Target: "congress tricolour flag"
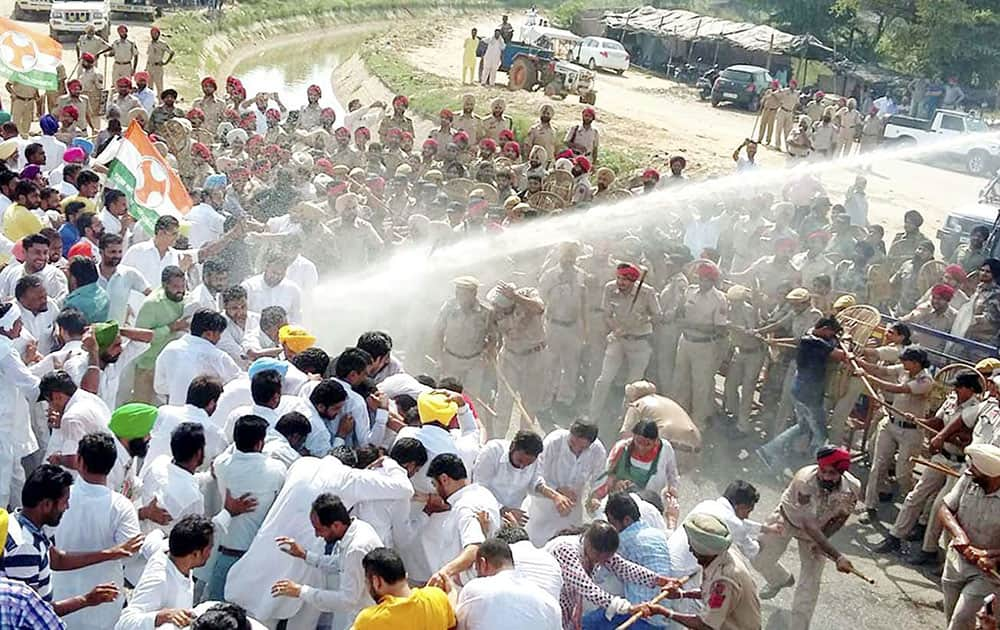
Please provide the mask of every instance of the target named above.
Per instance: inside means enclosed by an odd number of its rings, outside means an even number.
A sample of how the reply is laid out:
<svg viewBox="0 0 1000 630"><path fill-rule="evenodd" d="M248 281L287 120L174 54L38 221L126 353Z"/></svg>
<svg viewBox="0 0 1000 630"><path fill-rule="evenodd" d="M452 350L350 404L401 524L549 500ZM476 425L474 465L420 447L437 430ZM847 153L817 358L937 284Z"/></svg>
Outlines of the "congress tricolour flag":
<svg viewBox="0 0 1000 630"><path fill-rule="evenodd" d="M54 39L32 32L24 26L5 18L0 18L0 75L13 82L45 90L58 90L57 67L62 61L62 46Z"/></svg>
<svg viewBox="0 0 1000 630"><path fill-rule="evenodd" d="M124 134L114 158L110 163L108 179L118 189L125 193L130 205L130 212L147 234L152 234L155 221L162 215L172 215L179 219L188 213L192 206L192 201L181 180L153 145L144 131L137 122L133 120Z"/></svg>

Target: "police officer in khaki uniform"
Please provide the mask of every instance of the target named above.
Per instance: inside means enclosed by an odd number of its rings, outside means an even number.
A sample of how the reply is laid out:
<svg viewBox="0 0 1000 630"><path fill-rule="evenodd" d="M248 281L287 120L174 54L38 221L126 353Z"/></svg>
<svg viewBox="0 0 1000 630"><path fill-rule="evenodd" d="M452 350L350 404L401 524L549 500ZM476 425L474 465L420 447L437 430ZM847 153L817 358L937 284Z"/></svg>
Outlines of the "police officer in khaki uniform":
<svg viewBox="0 0 1000 630"><path fill-rule="evenodd" d="M780 100L777 93L780 89L780 85L777 80L773 80L770 86L765 92L761 100L760 119L760 126L757 140L758 144L763 143L771 145L775 122L776 114L780 106Z"/></svg>
<svg viewBox="0 0 1000 630"><path fill-rule="evenodd" d="M788 630L805 630L809 627L818 597L824 566L832 560L840 573L851 573L853 564L831 544L830 538L840 530L852 513L860 495L860 481L849 472L850 454L846 449L838 447L823 447L817 453L817 463L798 470L781 496L780 502L765 524L771 526L759 538L760 552L752 562L753 567L765 578L767 584L760 592L760 600L773 599L784 588L796 585ZM799 549L800 569L797 579L780 564L780 559L792 538L796 538Z"/></svg>
<svg viewBox="0 0 1000 630"><path fill-rule="evenodd" d="M84 53L89 53L95 57L109 48L110 44L103 38L95 34L95 29L93 25L88 25L85 29L85 33L78 38L76 45L77 57L81 60Z"/></svg>
<svg viewBox="0 0 1000 630"><path fill-rule="evenodd" d="M680 613L659 605L650 606L650 615L661 615L684 627L693 628L710 628L722 630L758 630L762 627L760 602L752 574L742 555L731 550L732 535L726 524L716 516L704 513L692 513L682 522L689 549L702 569L702 587L694 591L682 591L678 588L671 591L667 598L699 599L702 605L700 612L693 614Z"/></svg>
<svg viewBox="0 0 1000 630"><path fill-rule="evenodd" d="M492 435L509 437L521 429L542 429L532 425L532 421L542 407L547 385L546 372L548 360L544 314L547 309L536 288L518 288L509 283L501 282L488 293L487 300L493 307L496 324L501 340L501 349L497 358L497 373L498 389ZM520 410L522 405L533 418L524 418ZM520 397L521 405L515 407L514 393ZM513 411L515 419L510 419Z"/></svg>
<svg viewBox="0 0 1000 630"><path fill-rule="evenodd" d="M546 307L546 315L550 363L549 373L556 403L567 408L574 402L579 386L580 365L585 336L585 317L587 312L585 279L587 274L576 264L581 254L579 242L560 243L558 265L543 272L539 280L539 293Z"/></svg>
<svg viewBox="0 0 1000 630"><path fill-rule="evenodd" d="M894 395L892 405L905 415L886 409L887 415L880 421L874 447L873 460L865 493L865 506L871 518L875 518L879 501L891 495L886 491L888 470L898 452L895 468L900 497L905 495L913 486L911 457L920 455L924 440L923 431L912 421L913 417L924 418L928 415L928 403L927 396L935 382L928 369L930 362L925 350L912 346L905 349L900 355L900 364L883 367L860 358L859 365L868 373L867 380L877 389Z"/></svg>
<svg viewBox="0 0 1000 630"><path fill-rule="evenodd" d="M554 114L554 110L551 104L543 104L539 110L539 121L534 124L529 130L525 138L522 149L522 154L528 153L536 146L540 146L545 149L546 153L550 157L556 155L556 133L551 124L551 120Z"/></svg>
<svg viewBox="0 0 1000 630"><path fill-rule="evenodd" d="M67 73L64 65L60 62L56 67L57 79L57 88L54 90L45 90L45 96L48 113L55 115L58 110L58 103L60 98L67 93Z"/></svg>
<svg viewBox="0 0 1000 630"><path fill-rule="evenodd" d="M171 47L161 39L161 33L159 27L153 26L150 30L150 34L151 40L147 48L147 60L146 71L149 75L150 79L149 83L154 93L160 94L164 88L164 66L171 62L175 54Z"/></svg>
<svg viewBox="0 0 1000 630"><path fill-rule="evenodd" d="M737 431L746 435L751 432L749 421L758 379L767 355L765 346L753 332L759 325L759 314L757 309L751 302L751 289L736 284L727 290L726 296L729 303L730 334L732 345L732 359L726 374L724 396L726 411L735 418Z"/></svg>
<svg viewBox="0 0 1000 630"><path fill-rule="evenodd" d="M779 108L776 113L775 122L775 128L776 138L773 146L780 151L784 143L787 149L787 139L792 129L794 118L794 113L799 100L799 94L797 88L797 83L793 78L785 88L780 89L777 93L779 104Z"/></svg>
<svg viewBox="0 0 1000 630"><path fill-rule="evenodd" d="M41 103L41 93L35 88L16 83L6 82L6 89L12 95L11 110L11 118L21 136L25 138L28 136L32 122L36 116L36 109L40 115Z"/></svg>
<svg viewBox="0 0 1000 630"><path fill-rule="evenodd" d="M437 144L437 148L436 155L438 159L442 159L448 143L452 142L452 138L456 131L453 125L455 118L454 113L449 109L442 109L439 113L439 127L431 130L428 137L434 140Z"/></svg>
<svg viewBox="0 0 1000 630"><path fill-rule="evenodd" d="M977 626L976 614L987 595L1000 593L1000 580L984 572L984 568L994 569L984 558L988 551L992 556L1000 546L1000 470L1000 447L987 444L973 444L965 449L969 462L969 469L944 498L944 505L937 515L953 539L948 548L941 582L948 630L970 630Z"/></svg>
<svg viewBox="0 0 1000 630"><path fill-rule="evenodd" d="M482 137L480 127L481 123L481 119L473 113L476 103L475 95L469 94L464 94L462 100L462 114L456 117L453 123L454 132L463 131L469 136L469 142L471 146L477 146L479 141ZM447 141L451 142L451 138Z"/></svg>
<svg viewBox="0 0 1000 630"><path fill-rule="evenodd" d="M480 282L470 275L454 279L455 297L443 304L435 323L433 337L434 341L433 354L439 357L441 374L453 376L459 379L470 396L484 396L483 385L486 366L496 348L498 335L492 307L478 297Z"/></svg>
<svg viewBox="0 0 1000 630"><path fill-rule="evenodd" d="M69 130L84 135L88 127L94 128L90 116L91 109L89 97L82 93L83 85L79 79L72 79L67 82L68 94L64 95L58 100L56 108L56 114L59 118L62 109L68 106L76 107L78 114L77 120L70 125Z"/></svg>
<svg viewBox="0 0 1000 630"><path fill-rule="evenodd" d="M388 134L391 129L398 129L401 133L405 131L413 135L413 125L412 120L405 115L410 102L407 97L403 95L397 95L392 99L393 115L389 117L383 117L378 131L380 140L383 144L387 144Z"/></svg>
<svg viewBox="0 0 1000 630"><path fill-rule="evenodd" d="M908 210L904 215L904 231L895 235L888 252L888 257L892 259L903 259L912 257L920 245L926 243L930 244L930 250L933 254L933 243L919 230L925 221L922 214L916 210Z"/></svg>
<svg viewBox="0 0 1000 630"><path fill-rule="evenodd" d="M82 94L89 100L88 121L91 126L91 130L95 131L100 128L103 111L101 107L104 88L104 78L102 73L98 72L95 66L96 58L95 54L90 52L83 52L80 59L81 69L78 77L82 85Z"/></svg>
<svg viewBox="0 0 1000 630"><path fill-rule="evenodd" d="M595 420L607 417L603 413L613 380L621 369L623 362L627 362L626 382L634 382L642 379L652 355L653 345L653 324L663 317L656 292L647 284L638 285L642 274L638 267L629 263L619 263L616 268L616 279L604 285L601 307L603 314L604 330L608 331L600 374L594 386L590 407L590 417ZM601 423L606 440L616 435L617 427L611 420Z"/></svg>
<svg viewBox="0 0 1000 630"><path fill-rule="evenodd" d="M728 322L728 303L724 294L716 288L720 273L717 266L708 261L697 264L697 286L688 287L677 321L682 333L678 344L672 388L675 400L688 411L695 424L703 431L712 413L715 377L721 358L717 353L718 341L727 334Z"/></svg>
<svg viewBox="0 0 1000 630"><path fill-rule="evenodd" d="M681 331L677 323L678 312L683 305L690 283L682 266L688 261L685 256L678 254L668 254L664 256L666 263L662 274L667 280L658 297L664 317L656 328L656 358L660 383L667 391L672 385L677 349Z"/></svg>
<svg viewBox="0 0 1000 630"><path fill-rule="evenodd" d="M495 142L500 142L499 134L503 131L513 129L513 123L511 118L505 114L506 103L504 99L498 97L493 100L491 104L491 115L482 120L480 124L480 140L487 138L491 139Z"/></svg>
<svg viewBox="0 0 1000 630"><path fill-rule="evenodd" d="M135 43L128 39L128 28L123 24L116 27L119 38L98 54L111 53L113 58L112 81L116 83L122 77L130 77L135 73L138 62L138 49Z"/></svg>

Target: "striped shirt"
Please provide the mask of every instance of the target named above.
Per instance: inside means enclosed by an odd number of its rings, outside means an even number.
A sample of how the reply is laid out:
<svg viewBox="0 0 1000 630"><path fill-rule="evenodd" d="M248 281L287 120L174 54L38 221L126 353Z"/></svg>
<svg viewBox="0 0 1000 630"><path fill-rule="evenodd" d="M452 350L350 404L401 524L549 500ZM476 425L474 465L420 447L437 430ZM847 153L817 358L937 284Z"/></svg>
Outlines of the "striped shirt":
<svg viewBox="0 0 1000 630"><path fill-rule="evenodd" d="M50 578L49 555L50 539L19 511L10 522L10 527L4 553L0 561L0 572L4 577L24 583L36 591L44 601L51 602L52 598Z"/></svg>
<svg viewBox="0 0 1000 630"><path fill-rule="evenodd" d="M0 578L0 628L8 628L22 630L60 630L65 627L50 605L41 599L35 591L19 581Z"/></svg>

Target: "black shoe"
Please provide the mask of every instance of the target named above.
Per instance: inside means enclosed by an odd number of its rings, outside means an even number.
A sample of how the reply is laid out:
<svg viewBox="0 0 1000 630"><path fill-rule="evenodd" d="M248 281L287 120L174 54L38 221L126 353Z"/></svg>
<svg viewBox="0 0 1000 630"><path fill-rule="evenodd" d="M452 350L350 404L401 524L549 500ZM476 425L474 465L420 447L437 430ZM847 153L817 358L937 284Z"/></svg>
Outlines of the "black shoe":
<svg viewBox="0 0 1000 630"><path fill-rule="evenodd" d="M870 524L874 524L879 522L878 513L877 508L867 508L864 515L861 516L859 520L863 523Z"/></svg>
<svg viewBox="0 0 1000 630"><path fill-rule="evenodd" d="M777 596L783 589L793 586L795 582L794 576L790 575L788 579L784 584L776 585L767 584L759 591L759 600L770 600Z"/></svg>
<svg viewBox="0 0 1000 630"><path fill-rule="evenodd" d="M908 564L915 566L925 566L938 564L938 554L935 552L930 552L922 550L910 556L907 560Z"/></svg>
<svg viewBox="0 0 1000 630"><path fill-rule="evenodd" d="M884 503L890 502L893 498L893 494L891 492L887 493L879 493L878 496L879 502Z"/></svg>
<svg viewBox="0 0 1000 630"><path fill-rule="evenodd" d="M885 554L897 552L901 549L901 543L900 539L890 534L882 540L882 542L872 548L872 551L876 553Z"/></svg>
<svg viewBox="0 0 1000 630"><path fill-rule="evenodd" d="M908 541L912 542L919 541L923 540L926 530L926 525L916 525L911 531L905 538Z"/></svg>

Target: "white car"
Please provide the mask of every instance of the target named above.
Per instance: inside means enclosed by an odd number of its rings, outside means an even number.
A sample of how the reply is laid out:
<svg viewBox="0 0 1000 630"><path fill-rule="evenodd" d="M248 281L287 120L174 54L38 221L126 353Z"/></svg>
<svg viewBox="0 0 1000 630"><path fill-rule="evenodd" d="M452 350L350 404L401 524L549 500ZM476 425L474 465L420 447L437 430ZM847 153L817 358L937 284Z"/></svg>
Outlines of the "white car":
<svg viewBox="0 0 1000 630"><path fill-rule="evenodd" d="M586 37L573 49L574 61L579 64L585 65L592 70L603 69L614 71L621 75L630 68L630 55L618 41L599 37Z"/></svg>

